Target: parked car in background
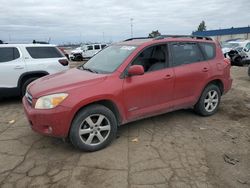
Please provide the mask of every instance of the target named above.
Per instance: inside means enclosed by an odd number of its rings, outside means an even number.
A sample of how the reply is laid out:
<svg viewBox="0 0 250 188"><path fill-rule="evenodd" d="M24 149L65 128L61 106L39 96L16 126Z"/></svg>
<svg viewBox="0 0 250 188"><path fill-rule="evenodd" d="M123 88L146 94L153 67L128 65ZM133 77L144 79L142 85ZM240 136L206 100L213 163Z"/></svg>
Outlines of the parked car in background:
<svg viewBox="0 0 250 188"><path fill-rule="evenodd" d="M250 40L237 40L235 41L224 42L222 45L222 50L224 54L230 51L231 50L238 50L240 53L242 50L247 51L250 49Z"/></svg>
<svg viewBox="0 0 250 188"><path fill-rule="evenodd" d="M37 79L46 75L51 74L57 73L68 69L68 63L67 59L63 54L56 46L49 44L0 44L0 96L24 95L27 87L31 82Z"/></svg>
<svg viewBox="0 0 250 188"><path fill-rule="evenodd" d="M204 38L192 36L161 36L156 38L131 39L115 44L109 46L97 54L86 63L76 68L67 71L42 78L29 85L27 92L23 100L25 112L33 130L45 135L65 138L69 137L73 145L81 150L94 151L104 148L115 138L118 126L129 122L179 109L188 108L192 108L199 114L203 116L210 116L217 112L220 103L221 95L225 94L231 88L232 80L230 76L230 61L224 57L219 44L208 37Z"/></svg>
<svg viewBox="0 0 250 188"><path fill-rule="evenodd" d="M243 66L250 63L250 41L248 40L243 40L245 41L239 40L235 40L237 41L232 41L223 43L222 46L222 51L225 57L229 58L231 60L231 64L235 66Z"/></svg>
<svg viewBox="0 0 250 188"><path fill-rule="evenodd" d="M91 44L87 45L82 45L82 46L77 48L71 52L70 56L69 56L71 60L80 61L81 61L85 59L90 59L92 57L101 50L107 46L107 44Z"/></svg>

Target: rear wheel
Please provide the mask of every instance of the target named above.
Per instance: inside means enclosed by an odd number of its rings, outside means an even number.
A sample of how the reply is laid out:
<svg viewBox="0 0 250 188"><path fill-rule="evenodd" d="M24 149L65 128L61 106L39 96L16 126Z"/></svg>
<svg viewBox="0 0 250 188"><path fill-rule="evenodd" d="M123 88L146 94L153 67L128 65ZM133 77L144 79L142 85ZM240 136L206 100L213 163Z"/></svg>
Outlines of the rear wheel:
<svg viewBox="0 0 250 188"><path fill-rule="evenodd" d="M73 145L77 148L81 150L88 151L96 151L102 149L108 145L115 138L117 130L117 121L112 111L104 106L100 105L92 105L85 108L78 113L74 119L72 123L69 137Z"/></svg>
<svg viewBox="0 0 250 188"><path fill-rule="evenodd" d="M250 78L250 64L248 67L248 75Z"/></svg>
<svg viewBox="0 0 250 188"><path fill-rule="evenodd" d="M40 77L34 77L30 78L23 82L22 86L21 87L21 96L23 97L25 95L27 87L30 83L39 78Z"/></svg>
<svg viewBox="0 0 250 188"><path fill-rule="evenodd" d="M206 87L202 93L199 100L196 104L194 108L195 111L199 114L203 116L209 116L215 114L218 109L220 103L221 93L221 92L218 86L213 84L211 84Z"/></svg>

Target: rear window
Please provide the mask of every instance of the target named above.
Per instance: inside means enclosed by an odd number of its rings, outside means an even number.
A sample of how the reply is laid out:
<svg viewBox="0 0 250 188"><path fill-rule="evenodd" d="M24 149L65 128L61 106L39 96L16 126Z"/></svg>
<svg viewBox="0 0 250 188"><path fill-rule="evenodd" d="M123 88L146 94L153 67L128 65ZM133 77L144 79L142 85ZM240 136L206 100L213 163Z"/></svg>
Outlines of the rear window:
<svg viewBox="0 0 250 188"><path fill-rule="evenodd" d="M57 48L53 47L26 47L27 50L31 57L35 59L46 58L58 58L63 57L62 53L57 50Z"/></svg>
<svg viewBox="0 0 250 188"><path fill-rule="evenodd" d="M108 45L101 45L101 48L103 49Z"/></svg>
<svg viewBox="0 0 250 188"><path fill-rule="evenodd" d="M202 49L202 50L205 55L206 60L209 60L214 58L215 56L215 45L210 43L200 43L200 45Z"/></svg>
<svg viewBox="0 0 250 188"><path fill-rule="evenodd" d="M17 48L11 47L3 47L5 48L0 48L0 62L5 62L12 61L19 58L20 56L20 54Z"/></svg>

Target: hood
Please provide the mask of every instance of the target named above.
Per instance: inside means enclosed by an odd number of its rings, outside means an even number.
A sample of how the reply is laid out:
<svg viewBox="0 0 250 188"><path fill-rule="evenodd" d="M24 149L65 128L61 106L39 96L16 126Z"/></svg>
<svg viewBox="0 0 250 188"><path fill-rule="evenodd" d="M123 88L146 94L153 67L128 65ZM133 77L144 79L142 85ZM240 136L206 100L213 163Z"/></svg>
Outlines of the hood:
<svg viewBox="0 0 250 188"><path fill-rule="evenodd" d="M82 53L83 51L80 47L79 49L75 49L71 51L72 54L77 53Z"/></svg>
<svg viewBox="0 0 250 188"><path fill-rule="evenodd" d="M97 74L89 72L84 70L80 70L76 68L75 68L68 70L54 74L43 77L33 82L29 85L28 90L34 98L37 98L41 96L56 93L62 92L66 92L71 89L85 86L89 85L96 84L104 80L107 76L108 75L102 74Z"/></svg>

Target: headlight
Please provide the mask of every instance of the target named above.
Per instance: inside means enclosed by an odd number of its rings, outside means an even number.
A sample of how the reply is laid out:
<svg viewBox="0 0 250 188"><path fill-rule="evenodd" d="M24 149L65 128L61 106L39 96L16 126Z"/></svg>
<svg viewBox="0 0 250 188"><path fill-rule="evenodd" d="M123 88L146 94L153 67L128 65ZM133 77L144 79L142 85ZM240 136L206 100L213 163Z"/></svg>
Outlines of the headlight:
<svg viewBox="0 0 250 188"><path fill-rule="evenodd" d="M54 94L41 97L38 99L35 105L35 109L50 109L54 108L60 104L66 97L67 99L68 94L66 93L57 93L59 94Z"/></svg>

